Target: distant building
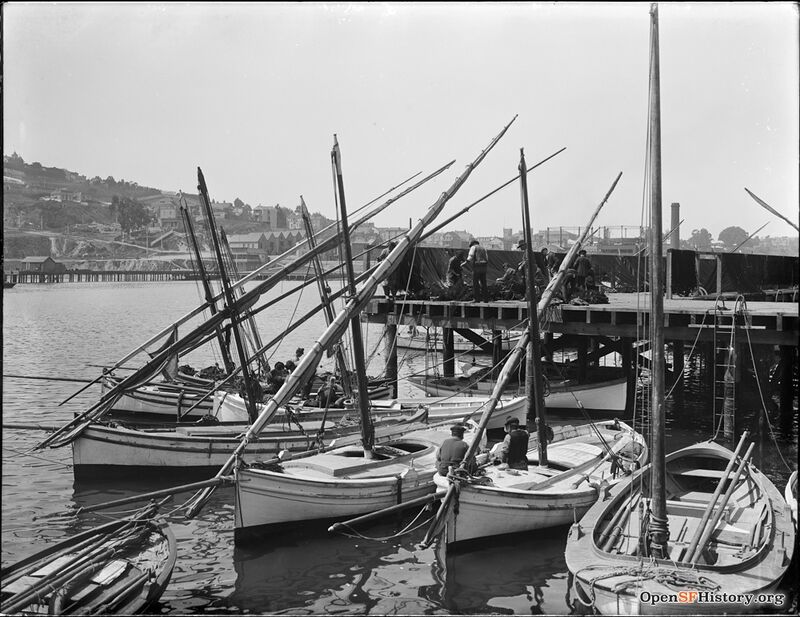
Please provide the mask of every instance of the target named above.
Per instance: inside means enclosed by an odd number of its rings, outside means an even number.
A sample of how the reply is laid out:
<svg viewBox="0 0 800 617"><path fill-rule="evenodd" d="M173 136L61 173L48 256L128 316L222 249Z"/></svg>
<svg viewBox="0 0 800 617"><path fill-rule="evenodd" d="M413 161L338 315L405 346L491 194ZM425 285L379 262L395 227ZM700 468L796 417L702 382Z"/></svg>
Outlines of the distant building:
<svg viewBox="0 0 800 617"><path fill-rule="evenodd" d="M481 237L475 238L480 242L482 246L488 250L505 250L504 245L505 247L503 238L495 236L489 237Z"/></svg>
<svg viewBox="0 0 800 617"><path fill-rule="evenodd" d="M264 206L260 205L252 209L252 217L255 222L259 222L267 225L270 230L280 230L287 229L287 210L278 205L272 206Z"/></svg>
<svg viewBox="0 0 800 617"><path fill-rule="evenodd" d="M55 201L62 202L69 202L82 203L82 192L74 192L68 191L60 187L59 189L52 191L50 195L50 199Z"/></svg>
<svg viewBox="0 0 800 617"><path fill-rule="evenodd" d="M270 231L265 233L267 251L269 255L278 255L288 250L305 239L305 234L298 231L280 230L282 231Z"/></svg>
<svg viewBox="0 0 800 617"><path fill-rule="evenodd" d="M216 219L226 219L230 217L233 213L234 207L232 203L228 202L220 202L212 201L211 205L211 209L213 214Z"/></svg>
<svg viewBox="0 0 800 617"><path fill-rule="evenodd" d="M22 271L48 273L61 273L66 271L66 267L63 263L57 262L48 256L30 256L22 259L20 265L19 270Z"/></svg>

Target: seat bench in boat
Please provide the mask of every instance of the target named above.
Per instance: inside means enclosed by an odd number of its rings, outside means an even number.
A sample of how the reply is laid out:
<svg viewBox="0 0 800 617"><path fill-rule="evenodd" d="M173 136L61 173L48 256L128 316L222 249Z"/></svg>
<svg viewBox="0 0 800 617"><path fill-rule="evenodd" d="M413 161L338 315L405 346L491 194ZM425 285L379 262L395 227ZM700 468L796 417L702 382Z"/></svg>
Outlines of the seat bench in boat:
<svg viewBox="0 0 800 617"><path fill-rule="evenodd" d="M316 455L307 459L302 459L292 462L292 466L296 466L325 475L340 477L358 474L366 471L379 470L380 475L390 475L392 466L398 463L406 463L402 465L397 465L398 473L407 469L407 462L404 458L419 454L397 450L404 455L380 461L370 460L365 460L361 450L355 450L351 453L343 454L328 453Z"/></svg>

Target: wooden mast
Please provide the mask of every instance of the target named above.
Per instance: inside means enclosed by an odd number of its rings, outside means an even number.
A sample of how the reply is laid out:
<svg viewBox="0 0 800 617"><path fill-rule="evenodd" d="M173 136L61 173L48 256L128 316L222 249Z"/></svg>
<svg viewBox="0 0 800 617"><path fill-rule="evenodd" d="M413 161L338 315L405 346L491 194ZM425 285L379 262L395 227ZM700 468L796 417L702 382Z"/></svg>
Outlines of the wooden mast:
<svg viewBox="0 0 800 617"><path fill-rule="evenodd" d="M545 409L539 331L539 323L537 311L537 295L534 279L534 269L536 265L534 260L527 180L527 172L523 149L520 149L520 158L519 169L523 230L525 249L526 279L529 335L530 341L527 348L526 377L526 395L528 403L527 418L536 417L537 423L539 466L547 466L546 410Z"/></svg>
<svg viewBox="0 0 800 617"><path fill-rule="evenodd" d="M326 323L327 327L332 323L335 317L330 297L330 290L324 278L324 274L318 254L312 261L319 290L320 298L323 304ZM350 378L341 342L336 344L334 353L336 361L341 377L342 385L346 398L352 398L352 387L350 382ZM310 249L313 250L316 245L313 228L304 199L301 194L301 213Z"/></svg>
<svg viewBox="0 0 800 617"><path fill-rule="evenodd" d="M189 236L197 264L198 272L201 278L206 303L208 304L211 315L215 315L218 311L214 298L214 294L210 286L207 272L203 263L192 220L188 210L185 205L181 205L180 210L187 232ZM230 374L235 368L235 364L230 356L230 349L226 343L221 328L217 328L216 330L221 352L225 366L226 373Z"/></svg>
<svg viewBox="0 0 800 617"><path fill-rule="evenodd" d="M364 357L360 315L357 311L351 318L351 327L352 343L355 365L363 447L365 458L371 458L374 441L374 427L370 412L370 402L367 389L367 381L365 361ZM355 297L357 293L352 258L352 249L350 241L341 164L341 157L337 139L334 133L334 143L331 155L336 181L341 217L343 236L342 244L345 258L345 268L351 297Z"/></svg>
<svg viewBox="0 0 800 617"><path fill-rule="evenodd" d="M252 423L258 416L252 382L239 326L238 313L236 309L236 300L233 295L233 291L228 281L218 239L214 217L204 177L200 168L198 166L198 188L200 200L206 211L210 233L220 271L223 291L227 307L230 312L229 316L239 358L242 374L247 395L246 402L249 417Z"/></svg>
<svg viewBox="0 0 800 617"><path fill-rule="evenodd" d="M251 336L253 337L252 343L256 350L264 346L252 312L248 308L244 312ZM230 247L225 230L221 227L220 232L220 243L226 254L231 270L238 280L239 274L235 261L235 257ZM256 353L256 358L262 374L266 375L269 364L262 354ZM245 294L245 288L241 286L233 290L234 297L238 298Z"/></svg>
<svg viewBox="0 0 800 617"><path fill-rule="evenodd" d="M669 538L668 520L666 510L665 461L665 377L664 336L663 331L664 317L662 255L661 129L660 122L660 76L658 24L658 6L654 3L651 7L651 43L649 131L650 135L649 150L650 172L649 176L650 196L650 303L650 334L652 354L651 381L652 455L652 473L649 538L650 554L656 558L667 558L667 542Z"/></svg>

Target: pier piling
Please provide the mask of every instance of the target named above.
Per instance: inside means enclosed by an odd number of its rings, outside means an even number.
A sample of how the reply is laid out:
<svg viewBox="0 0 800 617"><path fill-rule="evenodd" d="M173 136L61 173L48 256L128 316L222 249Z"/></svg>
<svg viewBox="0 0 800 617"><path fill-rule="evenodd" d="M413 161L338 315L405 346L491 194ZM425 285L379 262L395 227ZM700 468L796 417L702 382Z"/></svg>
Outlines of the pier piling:
<svg viewBox="0 0 800 617"><path fill-rule="evenodd" d="M390 386L392 390L392 397L396 398L398 394L398 373L397 350L397 324L387 324L384 337L384 346L386 355L385 366L385 374Z"/></svg>

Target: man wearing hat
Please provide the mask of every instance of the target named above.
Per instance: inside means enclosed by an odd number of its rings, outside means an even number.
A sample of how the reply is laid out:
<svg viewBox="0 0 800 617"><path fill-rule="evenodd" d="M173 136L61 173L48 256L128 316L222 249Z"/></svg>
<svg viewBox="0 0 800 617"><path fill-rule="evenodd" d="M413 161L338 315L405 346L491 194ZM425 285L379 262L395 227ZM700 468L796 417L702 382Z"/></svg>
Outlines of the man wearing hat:
<svg viewBox="0 0 800 617"><path fill-rule="evenodd" d="M450 465L454 468L458 467L463 459L468 449L468 445L464 442L463 438L466 427L462 424L456 424L451 427L451 436L443 441L437 453L436 461L438 474L445 476L448 474Z"/></svg>
<svg viewBox="0 0 800 617"><path fill-rule="evenodd" d="M506 436L503 442L499 446L495 454L500 463L506 462L509 468L514 469L528 470L527 455L529 436L528 432L520 426L520 422L517 418L509 416L506 420L505 425Z"/></svg>
<svg viewBox="0 0 800 617"><path fill-rule="evenodd" d="M489 302L488 290L486 277L488 268L488 252L477 240L473 239L469 244L470 248L465 264L470 263L472 266L472 270L474 302Z"/></svg>

